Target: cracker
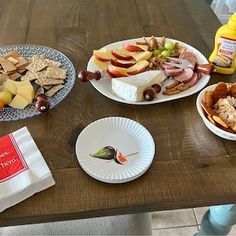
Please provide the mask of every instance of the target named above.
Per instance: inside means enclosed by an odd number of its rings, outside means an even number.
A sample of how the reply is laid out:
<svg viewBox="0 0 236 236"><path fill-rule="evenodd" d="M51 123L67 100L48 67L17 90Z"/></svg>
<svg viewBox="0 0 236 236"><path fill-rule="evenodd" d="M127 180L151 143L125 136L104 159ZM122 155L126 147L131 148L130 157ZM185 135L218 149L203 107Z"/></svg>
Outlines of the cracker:
<svg viewBox="0 0 236 236"><path fill-rule="evenodd" d="M33 72L37 72L42 70L48 66L48 65L47 61L46 63L44 59L40 58L32 62L27 66L25 68L30 71Z"/></svg>
<svg viewBox="0 0 236 236"><path fill-rule="evenodd" d="M0 59L0 63L4 71L8 73L8 72L12 72L16 70L17 69L15 65L11 62L5 58L1 56Z"/></svg>
<svg viewBox="0 0 236 236"><path fill-rule="evenodd" d="M21 77L21 81L26 80L33 81L31 80L36 80L37 78L36 74L32 72L28 71L27 71L25 75Z"/></svg>
<svg viewBox="0 0 236 236"><path fill-rule="evenodd" d="M52 85L43 85L43 88L47 90L48 90L54 86Z"/></svg>
<svg viewBox="0 0 236 236"><path fill-rule="evenodd" d="M9 76L11 80L16 80L21 77L21 74L17 72L7 75Z"/></svg>
<svg viewBox="0 0 236 236"><path fill-rule="evenodd" d="M19 69L24 68L29 64L28 60L24 59L26 58L20 57L16 59L19 61L16 65L17 68Z"/></svg>
<svg viewBox="0 0 236 236"><path fill-rule="evenodd" d="M11 51L4 55L6 56L4 56L5 58L12 57L16 59L21 56L20 55L16 50L12 50L14 51Z"/></svg>
<svg viewBox="0 0 236 236"><path fill-rule="evenodd" d="M60 68L56 67L52 66L54 67L49 67L47 68L46 77L56 79L60 79L64 80L66 78L67 70L67 69Z"/></svg>
<svg viewBox="0 0 236 236"><path fill-rule="evenodd" d="M14 65L18 63L20 61L16 59L10 56L10 57L7 58L7 60L11 61Z"/></svg>
<svg viewBox="0 0 236 236"><path fill-rule="evenodd" d="M0 73L3 74L8 75L15 72L16 71L6 72L2 69L0 69Z"/></svg>
<svg viewBox="0 0 236 236"><path fill-rule="evenodd" d="M43 70L35 73L36 77L42 79L46 78L46 70Z"/></svg>
<svg viewBox="0 0 236 236"><path fill-rule="evenodd" d="M21 73L21 74L27 70L24 68L20 69L17 69L17 72Z"/></svg>
<svg viewBox="0 0 236 236"><path fill-rule="evenodd" d="M0 74L0 85L2 85L8 78L9 80L9 76L4 74Z"/></svg>
<svg viewBox="0 0 236 236"><path fill-rule="evenodd" d="M45 95L51 97L52 96L57 92L65 86L61 84L58 85L56 85L54 86L45 93Z"/></svg>
<svg viewBox="0 0 236 236"><path fill-rule="evenodd" d="M37 55L33 55L30 59L31 62L33 62L39 59L43 59L44 61L45 57L44 56L40 54L35 54Z"/></svg>
<svg viewBox="0 0 236 236"><path fill-rule="evenodd" d="M58 79L47 78L43 79L43 85L52 85L63 84L64 82L64 80Z"/></svg>
<svg viewBox="0 0 236 236"><path fill-rule="evenodd" d="M60 67L61 65L61 63L60 62L49 59L46 58L45 60L48 64L49 67L54 67L52 66Z"/></svg>
<svg viewBox="0 0 236 236"><path fill-rule="evenodd" d="M36 79L35 82L37 84L41 86L43 86L42 82L40 80Z"/></svg>

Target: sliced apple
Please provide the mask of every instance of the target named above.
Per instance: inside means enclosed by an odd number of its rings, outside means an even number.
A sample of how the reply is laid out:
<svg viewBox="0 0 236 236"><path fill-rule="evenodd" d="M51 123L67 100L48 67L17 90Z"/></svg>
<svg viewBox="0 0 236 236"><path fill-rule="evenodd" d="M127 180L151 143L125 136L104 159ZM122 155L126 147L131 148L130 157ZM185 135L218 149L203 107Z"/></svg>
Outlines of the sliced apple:
<svg viewBox="0 0 236 236"><path fill-rule="evenodd" d="M116 58L122 60L128 60L132 59L131 53L128 51L122 48L118 48L120 49L115 49L111 51L112 55Z"/></svg>
<svg viewBox="0 0 236 236"><path fill-rule="evenodd" d="M132 66L137 63L136 62L135 60L124 60L114 59L116 60L111 60L111 64L115 66L127 68Z"/></svg>
<svg viewBox="0 0 236 236"><path fill-rule="evenodd" d="M103 62L96 59L94 55L93 57L93 61L96 66L101 70L106 70L108 67L108 63L107 62Z"/></svg>
<svg viewBox="0 0 236 236"><path fill-rule="evenodd" d="M152 56L152 52L148 51L144 51L142 52L132 52L131 54L132 56L136 61L147 60Z"/></svg>
<svg viewBox="0 0 236 236"><path fill-rule="evenodd" d="M126 43L124 45L124 49L125 49L131 52L135 52L146 51L148 50L148 46L146 45L139 45L134 43L130 44Z"/></svg>
<svg viewBox="0 0 236 236"><path fill-rule="evenodd" d="M115 66L111 65L108 65L108 70L107 68L108 73L112 75L113 76L117 77L121 77L128 76L127 71L127 69L125 68Z"/></svg>
<svg viewBox="0 0 236 236"><path fill-rule="evenodd" d="M105 50L94 50L93 53L94 57L98 60L102 62L106 62L110 61L111 58L109 56Z"/></svg>
<svg viewBox="0 0 236 236"><path fill-rule="evenodd" d="M103 48L105 49L101 49L106 52L106 53L110 59L117 59L113 56L112 51L111 49Z"/></svg>
<svg viewBox="0 0 236 236"><path fill-rule="evenodd" d="M142 72L145 71L146 68L148 67L149 63L148 61L144 60L137 62L134 66L130 67L127 69L127 73L130 75L134 75Z"/></svg>

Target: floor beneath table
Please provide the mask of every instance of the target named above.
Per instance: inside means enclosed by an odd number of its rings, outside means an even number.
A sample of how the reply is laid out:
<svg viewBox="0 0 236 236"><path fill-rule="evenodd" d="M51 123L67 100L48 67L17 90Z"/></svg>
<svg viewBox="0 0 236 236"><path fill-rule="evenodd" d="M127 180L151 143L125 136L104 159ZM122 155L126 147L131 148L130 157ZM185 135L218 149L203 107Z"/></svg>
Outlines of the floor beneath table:
<svg viewBox="0 0 236 236"><path fill-rule="evenodd" d="M202 208L186 209L174 210L170 211L152 212L152 230L153 236L192 236L197 233L200 227L201 221L204 214L208 209L208 207L204 207ZM63 225L63 221L59 226L57 225L56 227L66 227L70 229L74 227L77 230L75 226L77 224L72 222ZM232 229L229 235L234 236L236 235L236 224ZM3 231L0 227L0 236L6 236L6 230L4 234ZM7 236L14 236L8 234L11 230L7 234ZM46 228L49 226L45 226L41 228ZM72 235L69 232L67 233ZM41 231L44 232L46 231ZM78 235L80 234L75 234Z"/></svg>
<svg viewBox="0 0 236 236"><path fill-rule="evenodd" d="M156 236L170 236L168 235L175 236L191 236L198 232L199 228L200 228L201 220L204 214L208 209L208 207L204 207L200 208L188 209L175 210L171 211L153 212L152 215L152 221L153 235ZM229 235L234 236L236 235L236 225L234 226L233 226L231 231Z"/></svg>

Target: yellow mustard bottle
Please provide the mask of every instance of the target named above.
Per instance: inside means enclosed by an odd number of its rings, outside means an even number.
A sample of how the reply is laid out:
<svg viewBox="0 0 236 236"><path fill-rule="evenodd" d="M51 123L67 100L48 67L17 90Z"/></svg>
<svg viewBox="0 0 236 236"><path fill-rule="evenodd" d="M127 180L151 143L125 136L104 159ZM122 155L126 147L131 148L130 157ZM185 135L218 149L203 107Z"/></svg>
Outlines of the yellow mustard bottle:
<svg viewBox="0 0 236 236"><path fill-rule="evenodd" d="M211 55L210 54L209 60L214 66L215 64L216 72L223 74L230 74L234 73L236 66L236 11L229 19L227 24L224 25L219 28L216 33L215 38L215 47Z"/></svg>

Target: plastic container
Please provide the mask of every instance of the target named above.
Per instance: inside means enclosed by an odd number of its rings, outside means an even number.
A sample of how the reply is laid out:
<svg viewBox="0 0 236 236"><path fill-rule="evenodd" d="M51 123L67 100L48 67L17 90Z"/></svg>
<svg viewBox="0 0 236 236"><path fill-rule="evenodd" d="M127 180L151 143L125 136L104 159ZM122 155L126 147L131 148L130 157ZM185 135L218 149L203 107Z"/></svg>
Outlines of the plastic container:
<svg viewBox="0 0 236 236"><path fill-rule="evenodd" d="M224 25L219 28L216 33L215 38L215 47L212 53L209 58L209 60L216 68L216 72L223 74L230 74L234 73L236 66L236 11L229 19L227 24Z"/></svg>

